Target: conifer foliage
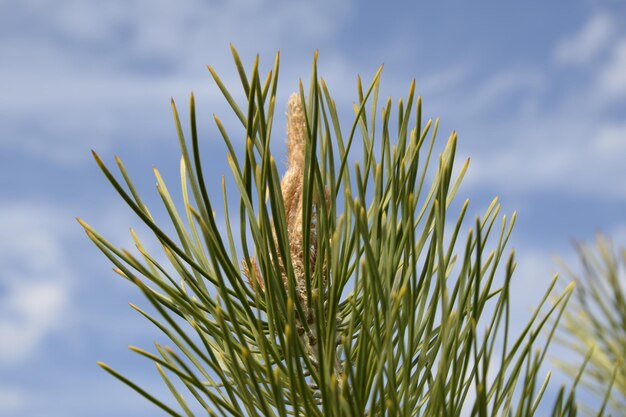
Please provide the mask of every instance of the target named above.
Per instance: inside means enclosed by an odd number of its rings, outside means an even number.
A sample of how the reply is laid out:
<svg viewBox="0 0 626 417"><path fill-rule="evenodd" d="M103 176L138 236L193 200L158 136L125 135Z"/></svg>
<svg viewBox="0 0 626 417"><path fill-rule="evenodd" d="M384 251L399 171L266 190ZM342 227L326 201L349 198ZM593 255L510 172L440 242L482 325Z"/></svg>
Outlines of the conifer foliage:
<svg viewBox="0 0 626 417"><path fill-rule="evenodd" d="M275 113L283 113L277 99L279 55L267 77L261 77L257 58L248 74L233 47L235 65L246 100L240 104L211 67L210 74L241 124L241 134L231 135L216 115L214 121L225 146L238 206L229 208L226 186L203 174L207 159L198 136L194 97L189 102L190 127L185 129L172 102L182 156L180 162L180 194L171 194L156 169L157 189L176 233L168 234L145 205L120 159L116 157L117 175L94 153L102 172L135 214L151 231L164 254L149 253L134 232L135 252L117 248L81 219L88 237L114 263L116 272L136 286L152 306L150 310L133 307L163 333L166 344L156 343L154 349L130 348L153 364L174 398L157 398L108 364L99 365L170 415L269 416L531 416L537 411L550 378L540 370L551 337L571 291L570 286L552 303L546 302L557 278L551 283L542 302L519 334L510 334L510 285L515 266L514 256L505 249L516 217L501 216L497 198L476 221L465 221L469 201L452 204L470 161L455 168L457 136L453 131L441 147L436 139L439 122L422 118L422 98L415 96L415 82L395 107L390 98L382 104L378 101L381 67L367 86L358 77L353 121L340 126L340 113L324 80L318 77L315 55L310 85L294 94L288 102L287 169L285 175L270 150ZM553 416L576 415L573 393L562 387L550 409ZM215 215L217 204L223 209L222 221Z"/></svg>
<svg viewBox="0 0 626 417"><path fill-rule="evenodd" d="M585 359L583 369L574 361L557 360L557 364L570 375L581 383L597 402L602 402L604 407L621 414L626 406L626 289L623 284L626 280L626 247L617 248L606 236L598 235L595 244L576 244L579 263L579 268L563 266L568 275L577 284L570 305L565 313L562 327L557 340L579 359Z"/></svg>

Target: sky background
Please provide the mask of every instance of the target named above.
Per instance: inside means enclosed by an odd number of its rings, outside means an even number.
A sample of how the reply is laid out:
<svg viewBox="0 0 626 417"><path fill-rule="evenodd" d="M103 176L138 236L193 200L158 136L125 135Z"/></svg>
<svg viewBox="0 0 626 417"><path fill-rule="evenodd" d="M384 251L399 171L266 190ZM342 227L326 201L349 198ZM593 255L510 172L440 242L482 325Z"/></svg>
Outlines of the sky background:
<svg viewBox="0 0 626 417"><path fill-rule="evenodd" d="M96 149L109 164L118 153L155 212L159 206L151 168L157 166L175 191L180 153L170 111L169 97L176 99L185 120L189 92L195 92L209 182L217 194L220 176L227 173L225 152L210 117L214 113L223 117L228 127L236 125L205 67L210 63L232 89L239 86L228 47L233 42L248 67L259 52L263 68L270 68L277 50L282 51L278 114L300 78L308 81L313 51L319 49L319 70L342 108L349 109L356 96L355 80L358 73L367 81L384 62L381 97L405 95L413 77L427 117L441 117L440 140L444 140L453 129L459 132L459 158L471 157L470 169L460 197L470 197L472 214L479 214L494 195L501 198L503 213L519 213L511 244L519 262L515 284L515 316L525 318L557 268L555 255L573 263L572 240L591 241L600 230L622 245L626 239L626 1L427 2L394 2L339 0L303 1L236 0L232 1L91 0L0 0L0 416L154 416L156 409L97 367L98 359L126 372L158 395L167 395L153 366L125 349L130 344L148 348L163 338L127 306L130 301L146 305L136 289L113 274L110 265L90 243L74 218L81 216L117 244L132 248L128 227L139 224L108 185L91 158L90 149ZM274 144L280 154L284 121L276 121Z"/></svg>

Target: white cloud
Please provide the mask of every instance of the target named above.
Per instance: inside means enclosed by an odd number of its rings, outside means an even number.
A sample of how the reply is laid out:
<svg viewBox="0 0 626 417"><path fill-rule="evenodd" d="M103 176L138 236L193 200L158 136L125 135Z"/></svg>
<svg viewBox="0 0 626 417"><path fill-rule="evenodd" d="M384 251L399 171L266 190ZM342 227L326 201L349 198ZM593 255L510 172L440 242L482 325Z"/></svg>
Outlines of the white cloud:
<svg viewBox="0 0 626 417"><path fill-rule="evenodd" d="M313 48L333 43L333 35L349 15L352 1L318 3L253 1L217 2L192 1L179 4L141 0L106 2L68 0L57 4L34 1L15 3L7 8L16 24L7 29L10 33L0 40L0 54L6 64L0 68L0 89L3 93L0 121L4 132L0 141L0 148L16 150L59 163L74 163L87 159L82 157L90 146L105 150L112 143L125 138L153 141L171 133L170 127L169 96L186 98L193 89L203 100L212 100L211 112L218 113L227 106L213 86L204 64L211 63L227 82L232 78L236 87L238 83L227 45L234 42L247 65L254 53L262 53L264 67L271 66L275 52L280 48L299 69L308 68Z"/></svg>
<svg viewBox="0 0 626 417"><path fill-rule="evenodd" d="M614 31L614 25L611 17L605 14L597 14L591 18L579 32L572 36L562 40L558 45L555 51L555 58L558 63L565 64L585 64L590 62L600 54L609 44Z"/></svg>
<svg viewBox="0 0 626 417"><path fill-rule="evenodd" d="M437 72L430 73L416 79L416 89L418 94L428 97L432 96L434 97L443 93L448 92L456 88L466 80L470 70L467 65L461 63L450 68L436 71Z"/></svg>
<svg viewBox="0 0 626 417"><path fill-rule="evenodd" d="M611 56L609 60L600 71L598 79L599 89L610 98L621 98L626 97L626 36L614 45L611 52Z"/></svg>
<svg viewBox="0 0 626 417"><path fill-rule="evenodd" d="M0 235L4 237L0 242L0 268L3 272L0 276L0 346L0 366L13 366L33 357L41 347L46 337L53 331L61 326L61 320L69 302L72 272L62 248L64 231L64 225L55 209L27 204L0 205Z"/></svg>
<svg viewBox="0 0 626 417"><path fill-rule="evenodd" d="M501 105L503 101L513 96L523 97L530 92L535 92L540 91L544 83L544 77L540 72L528 69L523 70L517 69L506 69L500 71L489 77L472 92L471 102L472 104L470 111L474 113L480 113L496 106Z"/></svg>
<svg viewBox="0 0 626 417"><path fill-rule="evenodd" d="M603 196L626 201L626 183L622 182L623 172L623 162L626 157L625 132L626 127L609 122L605 122L580 119L575 114L569 115L565 114L552 119L524 118L511 122L490 136L507 137L507 141L501 146L473 152L472 165L468 173L467 180L470 184L491 184L509 190L513 189L527 191L558 190L576 195Z"/></svg>
<svg viewBox="0 0 626 417"><path fill-rule="evenodd" d="M593 144L594 153L603 158L610 159L619 159L615 162L623 162L623 158L626 154L626 123L622 123L620 124L607 124L600 129Z"/></svg>
<svg viewBox="0 0 626 417"><path fill-rule="evenodd" d="M48 282L41 278L33 279L28 278L29 282L15 285L9 285L9 294L4 297L2 311L7 317L0 319L0 332L3 336L0 342L0 361L4 363L13 364L20 362L30 357L38 348L46 335L58 325L57 321L68 299L67 291L63 284Z"/></svg>
<svg viewBox="0 0 626 417"><path fill-rule="evenodd" d="M198 60L197 56L188 52L202 50L201 46L211 42L217 35L220 43L234 42L256 36L256 40L277 41L288 35L294 38L323 38L331 35L348 15L352 5L350 0L332 2L327 0L314 4L307 2L277 2L266 0L241 0L225 2L210 2L195 0L175 4L164 1L135 0L129 1L115 0L104 3L93 0L68 0L43 6L39 1L26 2L18 11L32 20L41 20L43 30L49 31L73 42L102 45L112 42L124 52L132 50L137 53L156 52L167 56L171 54Z"/></svg>
<svg viewBox="0 0 626 417"><path fill-rule="evenodd" d="M560 90L552 86L552 80L558 76L558 70L545 70L532 77L527 77L524 88L516 88L516 76L506 77L497 75L481 84L487 86L509 86L501 89L506 97L485 93L479 103L492 103L483 111L477 111L474 107L474 101L482 95L466 92L458 97L459 108L471 108L471 118L463 117L465 127L462 131L462 137L484 137L489 139L467 144L472 161L466 181L471 184L494 185L504 189L531 192L557 190L575 195L600 196L626 200L626 184L623 180L623 162L626 157L626 125L614 116L616 108L607 107L606 94L601 92L593 83L584 84L574 92ZM513 108L502 117L491 117L487 111L503 104ZM541 103L549 93L550 106ZM518 87L524 85L524 78L517 80ZM626 75L626 50L625 46L625 71ZM497 92L498 88L490 88Z"/></svg>
<svg viewBox="0 0 626 417"><path fill-rule="evenodd" d="M626 223L622 223L614 226L611 230L603 231L613 243L616 248L626 248Z"/></svg>
<svg viewBox="0 0 626 417"><path fill-rule="evenodd" d="M518 321L518 325L525 322L529 314L535 310L537 306L555 275L558 271L557 266L552 258L553 254L543 248L523 247L516 251L516 258L517 266L512 279L511 286L512 301L515 309L519 311L517 317ZM533 288L533 291L528 291L529 288ZM520 316L523 316L520 321Z"/></svg>
<svg viewBox="0 0 626 417"><path fill-rule="evenodd" d="M6 415L13 413L22 408L25 403L26 399L24 393L20 389L13 387L4 385L0 385L0 415L6 413Z"/></svg>
<svg viewBox="0 0 626 417"><path fill-rule="evenodd" d="M592 99L605 104L616 98L622 98L626 96L626 38L621 27L616 25L613 17L605 13L599 13L592 17L578 33L560 42L554 53L556 62L562 64L580 65L585 64L595 64L589 67L595 81L592 91L587 96Z"/></svg>

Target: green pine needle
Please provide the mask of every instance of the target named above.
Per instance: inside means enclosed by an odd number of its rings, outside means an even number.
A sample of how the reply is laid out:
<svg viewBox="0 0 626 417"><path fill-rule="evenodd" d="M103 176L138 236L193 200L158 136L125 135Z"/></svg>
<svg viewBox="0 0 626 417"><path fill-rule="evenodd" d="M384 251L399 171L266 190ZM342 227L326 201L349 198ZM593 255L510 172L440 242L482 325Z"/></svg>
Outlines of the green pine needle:
<svg viewBox="0 0 626 417"><path fill-rule="evenodd" d="M149 252L133 231L138 256L117 248L80 219L88 236L115 266L117 272L138 287L154 308L154 315L135 307L170 340L172 348L157 346L157 354L134 347L130 349L153 362L182 413L190 417L198 408L212 416L457 416L534 415L537 411L549 380L540 371L551 336L572 290L568 287L545 314L537 310L519 336L510 334L510 281L516 263L505 247L516 218L499 217L500 206L496 199L465 235L463 225L470 201L462 202L459 212L452 212L454 198L469 165L469 159L455 170L457 135L454 131L440 149L436 140L438 121L422 121L422 98L416 97L414 81L394 113L391 98L379 109L380 68L366 87L358 77L353 120L348 131L342 129L336 104L324 80L318 77L316 52L308 92L300 82L298 100L289 103L296 110L303 142L293 176L281 178L270 148L278 82L279 55L267 76L260 75L258 56L248 73L233 46L232 53L246 100L240 104L210 66L209 72L243 127L241 132L229 133L216 115L214 120L224 143L239 207L228 206L226 181L204 176L202 142L197 133L195 101L190 97L190 129L186 135L173 100L172 107L182 155L180 162L181 201L171 193L156 169L157 189L173 227L173 236L156 223L119 159L115 160L123 180L119 180L94 151L96 162L121 197L153 233L171 267L160 264L162 257ZM172 416L181 414L105 364L100 366ZM552 416L571 415L573 392L567 400L563 391L553 407ZM220 184L225 221L219 225L214 210ZM544 344L539 336L545 327L549 334ZM295 185L294 195L286 191L290 180ZM230 139L235 137L246 138L241 144ZM239 235L232 231L238 221Z"/></svg>

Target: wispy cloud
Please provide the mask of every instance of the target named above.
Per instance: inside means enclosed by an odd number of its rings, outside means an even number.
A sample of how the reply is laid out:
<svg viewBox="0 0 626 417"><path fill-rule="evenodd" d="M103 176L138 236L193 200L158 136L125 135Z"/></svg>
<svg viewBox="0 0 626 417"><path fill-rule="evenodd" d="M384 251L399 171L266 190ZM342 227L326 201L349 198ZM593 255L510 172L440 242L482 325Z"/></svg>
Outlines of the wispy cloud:
<svg viewBox="0 0 626 417"><path fill-rule="evenodd" d="M405 23L396 29L388 26L387 6L373 7L373 2L257 0L167 2L163 0L73 0L53 1L0 1L0 92L0 153L24 167L25 178L4 174L13 182L12 197L40 193L44 186L30 187L44 174L52 188L43 192L50 201L0 203L0 326L0 369L18 380L0 385L0 415L115 415L124 410L150 415L152 409L115 381L95 370L94 360L104 359L127 370L129 365L122 351L129 340L138 340L146 347L154 338L149 325L131 323L124 304L141 298L125 281L116 281L106 262L81 234L79 245L67 233L81 233L61 199L76 188L86 195L71 199L81 215L115 244L133 250L127 227L139 223L127 211L97 195L108 186L93 180L88 149L93 146L110 162L109 149L123 150L128 169L147 164L171 161L175 172L178 159L168 97L174 96L185 119L188 91L195 90L202 130L206 128L210 113L229 114L203 65L211 63L229 86L240 86L229 55L228 44L234 42L247 66L256 52L261 53L262 67L268 68L277 49L282 52L281 80L276 110L276 155L282 155L284 102L302 76L306 86L313 49L320 49L320 74L326 79L346 122L351 122L357 72L366 83L381 62L385 61L380 105L389 93L395 100L405 94L411 77L417 77L416 93L424 95L424 116L441 115L440 140L453 128L460 130L459 152L472 157L467 184L490 194L506 189L532 207L541 206L540 193L572 193L586 202L600 196L618 206L626 201L623 162L626 158L625 89L626 32L617 13L599 11L589 15L578 28L564 28L578 13L573 7L568 19L556 19L540 40L524 33L524 45L492 34L482 20L463 27L462 21L474 20L426 5L407 9ZM513 285L521 317L527 317L538 293L528 290L546 286L555 268L547 251L546 234L542 231L515 244L521 256ZM158 215L160 202L147 171L130 172L154 213ZM207 152L208 179L228 171L221 154ZM591 215L581 210L581 229L558 231L560 239L580 236ZM159 393L152 369L140 379ZM607 232L623 241L626 228L617 224ZM203 151L220 140L203 132ZM147 231L137 228L140 236L161 252ZM507 15L505 19L530 22L529 17ZM150 161L141 150L149 145ZM179 180L167 181L174 191ZM29 166L29 162L52 162Z"/></svg>
<svg viewBox="0 0 626 417"><path fill-rule="evenodd" d="M626 98L626 33L622 38L613 45L609 59L599 72L598 77L598 86L600 91L610 99L622 99Z"/></svg>
<svg viewBox="0 0 626 417"><path fill-rule="evenodd" d="M473 166L468 176L468 181L472 183L497 185L501 189L538 192L552 190L573 195L600 196L626 200L626 186L621 179L623 175L623 161L626 156L626 150L623 145L625 139L622 126L603 121L579 119L579 115L564 113L549 120L534 117L530 118L522 118L498 130L495 136L513 138L510 142L482 152L472 159Z"/></svg>
<svg viewBox="0 0 626 417"><path fill-rule="evenodd" d="M216 99L219 93L214 88L206 95L209 77L204 66L209 62L219 70L226 68L233 73L227 47L230 42L240 46L242 55L248 57L257 52L271 56L279 49L284 49L294 61L308 64L312 50L332 42L332 37L348 17L353 4L349 1L332 2L332 8L305 2L271 2L264 0L217 2L194 1L177 4L161 1L152 2L144 0L101 2L89 0L52 3L29 1L0 4L4 36L0 40L0 53L5 64L0 69L0 88L3 92L0 120L3 132L0 147L18 151L63 164L79 162L90 145L105 149L112 143L123 138L158 141L165 129L153 120L170 121L168 96L186 97L190 90L202 91L204 99ZM23 27L33 28L24 34Z"/></svg>
<svg viewBox="0 0 626 417"><path fill-rule="evenodd" d="M0 367L12 367L30 359L37 354L47 336L61 325L61 320L68 304L71 291L72 270L63 249L63 231L54 209L39 207L25 204L0 205L0 235L4 237L0 242L0 268L3 272L0 276L0 356Z"/></svg>
<svg viewBox="0 0 626 417"><path fill-rule="evenodd" d="M579 32L570 38L561 41L556 49L557 63L585 64L575 76L569 68L549 62L538 64L526 71L527 76L516 75L516 70L508 70L511 76L503 77L497 73L486 80L475 94L466 93L460 97L471 109L478 96L488 97L491 108L483 107L483 112L476 111L474 120L469 121L471 132L481 132L492 139L487 147L485 142L469 145L473 156L468 178L470 183L528 192L556 191L581 196L600 196L626 202L626 185L623 181L623 161L626 156L626 129L621 118L626 115L615 107L615 101L626 96L626 35L619 34L614 19L606 14L597 14L589 20ZM509 106L509 110L501 114L496 113L499 106ZM507 91L515 91L516 100L507 97Z"/></svg>
<svg viewBox="0 0 626 417"><path fill-rule="evenodd" d="M626 97L626 34L622 26L618 24L615 17L603 12L598 12L591 17L579 31L561 40L554 51L554 58L557 63L564 65L584 67L591 71L595 80L591 86L594 90L593 98L597 100L607 102Z"/></svg>
<svg viewBox="0 0 626 417"><path fill-rule="evenodd" d="M19 389L15 387L7 385L0 385L0 415L10 415L20 409L24 404L26 400L24 393Z"/></svg>
<svg viewBox="0 0 626 417"><path fill-rule="evenodd" d="M617 123L615 124L607 124L602 127L597 134L595 142L593 144L593 152L600 157L607 159L619 159L615 162L623 161L622 156L626 154L626 123Z"/></svg>
<svg viewBox="0 0 626 417"><path fill-rule="evenodd" d="M561 64L572 64L576 65L589 63L608 47L611 41L611 38L614 32L614 23L610 16L604 13L600 13L593 16L584 26L580 31L561 40L557 46L555 53L555 60Z"/></svg>
<svg viewBox="0 0 626 417"><path fill-rule="evenodd" d="M622 220L622 222L614 226L611 230L603 231L614 243L617 246L622 247L626 247L626 221Z"/></svg>
<svg viewBox="0 0 626 417"><path fill-rule="evenodd" d="M485 112L496 110L501 106L503 102L516 102L521 98L526 97L532 93L536 94L541 91L546 80L545 74L537 70L529 69L512 69L506 68L496 72L481 83L471 92L471 108L464 111L473 114L478 114Z"/></svg>

